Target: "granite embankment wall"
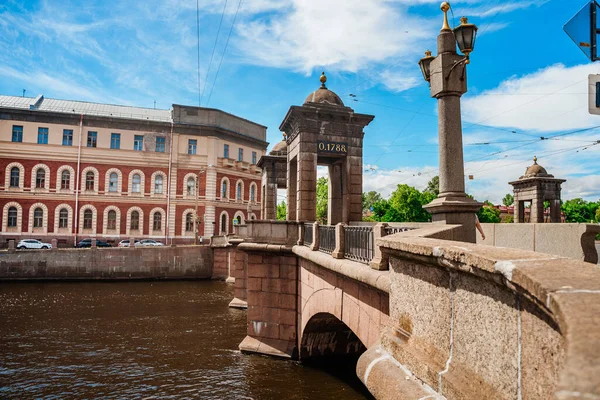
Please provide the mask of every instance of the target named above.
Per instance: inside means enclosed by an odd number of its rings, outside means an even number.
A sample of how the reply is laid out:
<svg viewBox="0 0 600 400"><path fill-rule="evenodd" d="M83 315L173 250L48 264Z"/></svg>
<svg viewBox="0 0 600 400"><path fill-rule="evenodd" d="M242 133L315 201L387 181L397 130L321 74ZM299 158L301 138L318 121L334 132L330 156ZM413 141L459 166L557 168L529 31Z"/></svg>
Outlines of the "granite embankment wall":
<svg viewBox="0 0 600 400"><path fill-rule="evenodd" d="M6 281L13 280L113 280L142 279L219 279L224 277L213 275L213 250L208 246L179 246L173 247L117 248L35 250L0 251L0 280Z"/></svg>

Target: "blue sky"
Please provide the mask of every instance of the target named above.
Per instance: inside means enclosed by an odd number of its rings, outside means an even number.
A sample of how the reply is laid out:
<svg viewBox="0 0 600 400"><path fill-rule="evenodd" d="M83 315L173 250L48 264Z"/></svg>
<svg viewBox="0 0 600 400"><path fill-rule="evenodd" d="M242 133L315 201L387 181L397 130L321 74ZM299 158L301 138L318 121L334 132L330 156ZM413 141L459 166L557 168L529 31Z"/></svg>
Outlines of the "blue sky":
<svg viewBox="0 0 600 400"><path fill-rule="evenodd" d="M434 50L442 19L438 0L242 0L200 0L200 68L198 72L198 36L195 0L95 1L50 0L6 1L0 3L0 94L37 96L151 107L168 108L174 103L207 106L224 110L266 125L271 146L282 138L278 128L290 105L298 105L319 85L318 78L323 69L328 77L328 87L357 112L375 114L375 120L366 128L364 155L365 172L364 191L377 190L387 196L399 182L422 188L438 172L436 100L430 98L417 64L426 49ZM506 183L521 176L535 154L549 172L568 181L563 185L563 198L582 197L592 201L600 199L600 145L589 146L600 138L600 117L587 114L587 74L600 73L600 63L591 64L561 28L587 1L583 0L468 0L452 2L451 25L464 15L481 28L468 70L469 92L462 98L466 172L475 178L467 181L467 190L479 200L489 199L497 204L512 187ZM556 136L552 141L539 139Z"/></svg>

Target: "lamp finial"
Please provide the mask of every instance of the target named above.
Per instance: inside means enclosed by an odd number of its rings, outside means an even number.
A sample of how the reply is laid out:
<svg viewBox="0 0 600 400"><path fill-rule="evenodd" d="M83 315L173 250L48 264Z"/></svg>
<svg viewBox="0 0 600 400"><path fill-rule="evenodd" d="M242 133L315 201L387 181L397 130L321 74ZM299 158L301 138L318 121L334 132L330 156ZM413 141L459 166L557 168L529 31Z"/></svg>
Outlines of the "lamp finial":
<svg viewBox="0 0 600 400"><path fill-rule="evenodd" d="M536 163L537 165L537 158L535 155L533 159L535 165Z"/></svg>
<svg viewBox="0 0 600 400"><path fill-rule="evenodd" d="M446 1L444 1L443 3L442 1L440 8L443 12L444 14L444 18L443 25L441 31L451 31L451 29L448 22L448 18L447 13L450 8L450 4Z"/></svg>
<svg viewBox="0 0 600 400"><path fill-rule="evenodd" d="M326 76L325 75L324 71L323 71L321 76L320 78L321 86L322 88L326 88L325 83L327 80Z"/></svg>

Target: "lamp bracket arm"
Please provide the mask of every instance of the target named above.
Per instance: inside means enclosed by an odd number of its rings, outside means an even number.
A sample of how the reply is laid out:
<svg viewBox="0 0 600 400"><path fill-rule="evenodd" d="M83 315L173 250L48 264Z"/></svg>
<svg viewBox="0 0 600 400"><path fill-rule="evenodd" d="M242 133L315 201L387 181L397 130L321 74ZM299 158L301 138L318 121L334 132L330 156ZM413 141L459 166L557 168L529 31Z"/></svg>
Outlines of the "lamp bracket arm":
<svg viewBox="0 0 600 400"><path fill-rule="evenodd" d="M453 66L450 69L445 77L446 80L449 80L451 74L454 69L460 65L464 65L465 66L470 62L469 57L465 56L459 61L455 62ZM463 78L461 79L464 79L464 75L463 73Z"/></svg>

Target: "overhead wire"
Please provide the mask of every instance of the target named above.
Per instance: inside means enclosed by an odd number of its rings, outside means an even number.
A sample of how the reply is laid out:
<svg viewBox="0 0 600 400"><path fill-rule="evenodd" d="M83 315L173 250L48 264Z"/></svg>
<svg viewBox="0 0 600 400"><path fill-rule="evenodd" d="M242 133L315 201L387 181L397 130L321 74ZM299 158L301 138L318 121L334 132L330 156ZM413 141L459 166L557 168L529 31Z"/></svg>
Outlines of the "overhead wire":
<svg viewBox="0 0 600 400"><path fill-rule="evenodd" d="M202 92L200 98L200 102L199 106L201 106L201 101L204 96L204 94L207 84L209 73L212 63L214 55L218 41L219 36L227 6L228 0L225 0L223 9L218 28L213 47L209 61L207 69L203 87L202 88Z"/></svg>

